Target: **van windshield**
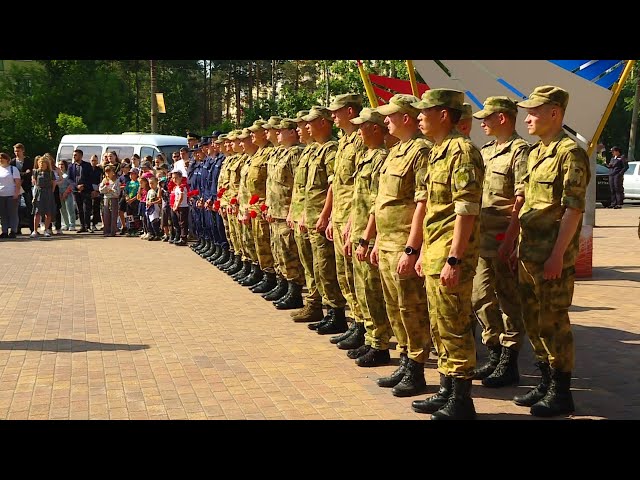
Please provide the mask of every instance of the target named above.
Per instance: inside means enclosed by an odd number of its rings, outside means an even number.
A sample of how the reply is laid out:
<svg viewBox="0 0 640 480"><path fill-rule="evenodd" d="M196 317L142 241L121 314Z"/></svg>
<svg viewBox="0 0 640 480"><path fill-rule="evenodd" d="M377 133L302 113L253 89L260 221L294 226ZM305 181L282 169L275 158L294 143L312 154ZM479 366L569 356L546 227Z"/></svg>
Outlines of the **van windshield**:
<svg viewBox="0 0 640 480"><path fill-rule="evenodd" d="M184 147L186 145L174 145L172 146L160 146L158 147L164 155L169 166L171 167L173 164L172 153L175 152L179 152L180 148Z"/></svg>

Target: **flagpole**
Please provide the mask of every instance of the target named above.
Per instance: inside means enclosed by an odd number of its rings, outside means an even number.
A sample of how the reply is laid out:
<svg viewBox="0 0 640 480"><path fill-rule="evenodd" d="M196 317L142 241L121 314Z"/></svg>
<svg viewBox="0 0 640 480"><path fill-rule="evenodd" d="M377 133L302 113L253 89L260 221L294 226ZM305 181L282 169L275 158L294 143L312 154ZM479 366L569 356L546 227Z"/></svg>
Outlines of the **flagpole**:
<svg viewBox="0 0 640 480"><path fill-rule="evenodd" d="M376 95L374 93L369 77L366 73L363 65L361 61L357 60L358 69L362 80L370 103L372 108L378 108L378 103Z"/></svg>
<svg viewBox="0 0 640 480"><path fill-rule="evenodd" d="M406 60L406 64L408 72L412 90L414 96L419 97L419 93L415 71L412 60Z"/></svg>

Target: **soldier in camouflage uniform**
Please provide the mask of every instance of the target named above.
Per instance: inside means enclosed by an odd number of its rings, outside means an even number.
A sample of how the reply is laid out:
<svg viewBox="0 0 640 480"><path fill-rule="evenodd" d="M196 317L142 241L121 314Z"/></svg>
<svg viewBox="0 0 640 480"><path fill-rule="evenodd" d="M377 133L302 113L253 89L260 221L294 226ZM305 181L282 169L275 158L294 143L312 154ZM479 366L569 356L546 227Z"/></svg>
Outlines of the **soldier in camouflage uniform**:
<svg viewBox="0 0 640 480"><path fill-rule="evenodd" d="M353 262L356 297L361 309L366 330L364 346L366 350L361 356L355 349L351 355L356 357L355 362L359 367L373 367L389 363L389 340L393 333L384 304L384 296L379 269L370 263L371 246L375 243L375 199L377 195L379 173L389 152L384 145L384 139L388 132L383 116L375 110L364 108L358 117L350 121L358 127L358 132L367 150L358 154L354 175L354 191L351 209L351 226L345 248L345 254L356 257ZM346 245L350 245L349 252Z"/></svg>
<svg viewBox="0 0 640 480"><path fill-rule="evenodd" d="M230 234L233 239L234 249L234 253L233 262L227 264L222 270L230 275L234 275L243 269L243 258L247 258L242 240L242 233L241 226L238 220L238 191L240 184L240 175L243 161L245 157L242 151L241 140L236 136L242 132L237 130L230 133L228 137L231 141L233 150L236 154L228 160L228 174L229 176L228 187L224 194L225 202L227 205L227 216Z"/></svg>
<svg viewBox="0 0 640 480"><path fill-rule="evenodd" d="M287 281L288 286L286 295L274 305L279 309L298 309L304 305L301 292L305 281L303 268L300 262L293 229L288 226L286 219L289 214L295 169L303 147L299 144L298 135L296 131L297 125L292 119L285 118L273 128L278 132L278 140L282 150L278 156L272 155L268 167L269 171L267 185L265 217L270 224L273 256L281 274Z"/></svg>
<svg viewBox="0 0 640 480"><path fill-rule="evenodd" d="M463 105L463 109L461 117L457 125L456 126L456 130L465 137L469 138L472 127L473 117L472 112L472 108L471 104L465 102Z"/></svg>
<svg viewBox="0 0 640 480"><path fill-rule="evenodd" d="M591 177L589 161L586 151L563 131L563 120L569 98L568 92L556 86L542 86L534 89L528 100L519 102L518 106L527 109L526 122L529 134L540 137L540 141L532 147L527 160L527 173L524 179L525 201L519 215L520 233L518 249L519 269L519 288L525 327L542 373L541 383L524 395L513 398L517 405L530 406L531 415L548 417L574 412L574 405L570 389L571 373L574 367L574 346L568 311L572 301L575 277L575 263L579 248L579 240L585 203L585 193Z"/></svg>
<svg viewBox="0 0 640 480"><path fill-rule="evenodd" d="M334 162L338 144L332 137L333 122L330 111L326 107L314 106L308 115L302 117L310 134L319 145L310 158L305 193L305 203L303 216L300 225L309 229L310 239L313 251L315 280L327 300L329 311L322 322L309 324L309 328L321 334L340 333L347 330L347 325L344 308L347 302L341 291L337 279L334 245L325 237L325 231L328 225L332 206L332 197L329 189L334 176Z"/></svg>
<svg viewBox="0 0 640 480"><path fill-rule="evenodd" d="M441 387L438 393L430 398L412 403L413 410L423 413L433 413L432 420L475 419L475 408L470 394L476 359L475 341L472 333L471 304L472 283L477 266L479 250L479 220L484 170L481 153L468 138L460 134L455 128L463 109L464 93L456 90L444 89L431 89L422 94L422 100L412 105L422 110L420 116L420 129L424 135L435 140L428 161L428 174L421 178L421 188L428 192L424 225L424 242L417 271L425 276L432 336L436 346Z"/></svg>
<svg viewBox="0 0 640 480"><path fill-rule="evenodd" d="M524 201L524 191L523 178L526 173L526 162L529 145L515 130L517 104L507 96L488 97L484 103L483 109L472 116L483 121L481 125L487 135L497 138L484 145L481 150L485 167L485 172L480 220L480 252L476 274L473 281L472 308L482 326L482 340L489 350L489 361L475 371L474 379L482 379L482 384L488 387L501 387L519 382L518 353L521 347L524 329L516 278L510 266L506 251L510 254L519 231L518 213Z"/></svg>
<svg viewBox="0 0 640 480"><path fill-rule="evenodd" d="M427 192L418 188L419 179L425 176L430 143L421 137L418 127L419 110L411 105L419 99L412 95L399 94L392 97L387 105L379 106L377 110L384 117L390 133L401 141L390 150L380 170L378 192L375 201L374 215L377 232L375 244L370 257L373 265L379 266L387 314L397 340L400 353L400 366L391 376L378 379L378 386L393 387L392 393L396 396L412 396L426 391L424 364L429 354L431 343L429 332L427 300L423 279L418 276L414 268L422 242L422 222L425 213L424 206Z"/></svg>
<svg viewBox="0 0 640 480"><path fill-rule="evenodd" d="M215 221L215 226L219 231L219 238L221 238L221 249L217 256L212 257L208 260L213 264L217 266L224 264L229 260L231 252L231 241L229 237L228 225L225 216L226 206L222 207L222 198L224 189L228 187L228 176L226 172L226 168L229 157L232 153L231 143L227 140L228 134L220 134L215 142L219 147L219 156L214 171L214 177L216 168L219 170L216 177L216 187L212 192L213 196L210 208L212 209Z"/></svg>
<svg viewBox="0 0 640 480"><path fill-rule="evenodd" d="M333 200L330 222L326 230L327 238L333 241L335 250L337 279L342 292L345 297L354 321L348 335L337 342L338 348L346 350L355 349L363 345L365 341L365 333L364 318L355 291L353 264L351 255L345 255L345 244L349 245L346 241L351 225L350 214L354 188L354 177L356 158L359 154L364 153L366 149L358 133L358 128L349 121L353 118L357 118L362 107L362 97L358 94L339 94L329 106L335 125L342 130L342 136L339 140L335 160L335 169L334 178L329 190Z"/></svg>
<svg viewBox="0 0 640 480"><path fill-rule="evenodd" d="M313 252L307 227L301 223L303 219L306 194L306 186L309 162L319 145L314 141L306 127L307 122L302 119L311 112L304 110L296 114L297 132L300 140L305 146L300 154L298 162L294 172L294 178L292 190L292 199L287 221L289 227L293 229L299 256L304 272L307 291L305 298L305 306L300 310L292 313L292 319L296 322L317 322L323 319L322 303L327 304L327 300L315 280L314 271L317 267L314 263Z"/></svg>
<svg viewBox="0 0 640 480"><path fill-rule="evenodd" d="M240 181L238 191L238 213L237 217L240 224L242 242L245 255L243 258L244 265L242 270L232 277L241 285L246 286L251 286L258 282L262 275L259 264L259 257L256 245L254 239L254 228L250 214L251 188L249 184L249 176L251 169L251 163L257 151L257 146L252 143L251 136L251 132L247 129L243 129L242 133L237 136L240 140L244 152L240 172Z"/></svg>

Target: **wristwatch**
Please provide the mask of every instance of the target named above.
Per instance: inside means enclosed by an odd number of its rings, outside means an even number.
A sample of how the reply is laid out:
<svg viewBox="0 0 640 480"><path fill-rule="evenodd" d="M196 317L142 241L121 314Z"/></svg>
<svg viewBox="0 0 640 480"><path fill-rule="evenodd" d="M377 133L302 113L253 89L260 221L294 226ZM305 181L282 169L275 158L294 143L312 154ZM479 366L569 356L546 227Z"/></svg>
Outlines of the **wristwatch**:
<svg viewBox="0 0 640 480"><path fill-rule="evenodd" d="M418 254L419 250L412 248L414 247L409 246L405 246L404 253L408 255L411 255Z"/></svg>
<svg viewBox="0 0 640 480"><path fill-rule="evenodd" d="M462 260L458 258L451 256L447 258L447 263L452 266L454 266L458 265L462 263Z"/></svg>
<svg viewBox="0 0 640 480"><path fill-rule="evenodd" d="M369 241L362 238L360 238L358 242L359 247L360 246L367 247L369 245Z"/></svg>

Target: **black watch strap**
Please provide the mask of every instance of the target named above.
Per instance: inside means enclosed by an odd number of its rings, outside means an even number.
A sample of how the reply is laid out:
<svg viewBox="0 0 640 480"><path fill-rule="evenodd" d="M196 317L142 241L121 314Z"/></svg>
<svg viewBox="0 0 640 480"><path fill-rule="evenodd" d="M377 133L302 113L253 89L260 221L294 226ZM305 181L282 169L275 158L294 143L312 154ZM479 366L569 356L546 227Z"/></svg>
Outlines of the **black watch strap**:
<svg viewBox="0 0 640 480"><path fill-rule="evenodd" d="M413 255L418 254L419 250L412 248L414 247L409 246L405 246L405 248L404 252L408 255Z"/></svg>

